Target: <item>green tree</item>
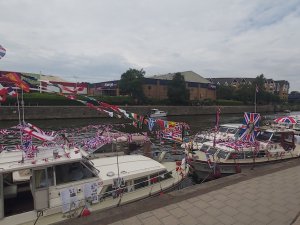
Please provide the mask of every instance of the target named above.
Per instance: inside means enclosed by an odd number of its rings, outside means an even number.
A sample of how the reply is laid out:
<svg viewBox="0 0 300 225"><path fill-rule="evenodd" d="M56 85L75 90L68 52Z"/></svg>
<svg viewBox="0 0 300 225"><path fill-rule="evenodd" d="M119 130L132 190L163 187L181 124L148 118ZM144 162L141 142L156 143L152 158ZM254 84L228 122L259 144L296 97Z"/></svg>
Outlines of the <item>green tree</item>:
<svg viewBox="0 0 300 225"><path fill-rule="evenodd" d="M119 82L119 87L121 92L125 94L128 94L133 97L137 104L138 103L143 103L144 99L145 101L145 96L143 90L144 78L145 72L142 68L141 70L133 69L132 70L131 68L121 75L121 78Z"/></svg>
<svg viewBox="0 0 300 225"><path fill-rule="evenodd" d="M234 97L234 89L232 87L223 85L218 85L217 88L216 92L217 96L217 99L221 99L232 100Z"/></svg>
<svg viewBox="0 0 300 225"><path fill-rule="evenodd" d="M186 83L183 75L180 74L182 73L176 73L173 77L173 79L169 82L168 87L167 93L170 103L177 105L184 105L188 103L189 101L190 94L188 89L186 87Z"/></svg>

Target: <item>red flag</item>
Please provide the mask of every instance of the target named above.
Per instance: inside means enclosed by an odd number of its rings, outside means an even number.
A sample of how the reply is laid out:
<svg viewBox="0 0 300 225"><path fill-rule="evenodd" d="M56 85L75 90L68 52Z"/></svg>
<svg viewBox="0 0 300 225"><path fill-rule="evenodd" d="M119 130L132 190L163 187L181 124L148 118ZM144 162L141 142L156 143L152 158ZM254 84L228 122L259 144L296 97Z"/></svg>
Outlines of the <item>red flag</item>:
<svg viewBox="0 0 300 225"><path fill-rule="evenodd" d="M27 84L23 81L21 79L17 74L12 72L12 73L5 74L7 75L5 76L17 86L26 92L29 92L29 88L28 84Z"/></svg>

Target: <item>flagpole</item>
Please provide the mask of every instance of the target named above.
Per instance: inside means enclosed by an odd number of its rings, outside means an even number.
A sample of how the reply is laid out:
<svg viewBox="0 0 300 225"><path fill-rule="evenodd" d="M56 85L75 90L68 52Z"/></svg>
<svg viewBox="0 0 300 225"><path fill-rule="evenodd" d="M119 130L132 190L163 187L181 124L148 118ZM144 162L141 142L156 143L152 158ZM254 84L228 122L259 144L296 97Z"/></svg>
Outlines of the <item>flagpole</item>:
<svg viewBox="0 0 300 225"><path fill-rule="evenodd" d="M23 94L23 88L21 93L22 95L21 101L22 109L22 115L23 119L22 117L23 123L25 122L24 111L24 101L23 96L24 92Z"/></svg>
<svg viewBox="0 0 300 225"><path fill-rule="evenodd" d="M257 110L256 98L257 92L257 87L256 85L255 92L255 99L254 103L255 107L255 114Z"/></svg>
<svg viewBox="0 0 300 225"><path fill-rule="evenodd" d="M19 98L18 91L16 88L17 98L17 102L18 112L19 126L20 140L21 144L22 158L22 162L24 162L23 147L23 135L22 137L23 133L22 135L23 124L21 124L21 118L20 107Z"/></svg>

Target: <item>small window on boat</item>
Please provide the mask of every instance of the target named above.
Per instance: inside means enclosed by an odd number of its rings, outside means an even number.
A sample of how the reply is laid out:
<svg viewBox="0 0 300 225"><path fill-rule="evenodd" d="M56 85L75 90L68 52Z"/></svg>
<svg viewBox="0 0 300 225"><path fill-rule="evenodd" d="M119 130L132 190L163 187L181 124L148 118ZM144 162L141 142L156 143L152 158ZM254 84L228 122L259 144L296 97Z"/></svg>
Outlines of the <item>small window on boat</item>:
<svg viewBox="0 0 300 225"><path fill-rule="evenodd" d="M159 173L154 174L150 175L150 184L153 184L159 182L159 176L160 178Z"/></svg>
<svg viewBox="0 0 300 225"><path fill-rule="evenodd" d="M234 128L229 128L227 132L227 133L234 134L236 133L238 129Z"/></svg>
<svg viewBox="0 0 300 225"><path fill-rule="evenodd" d="M227 155L228 157L228 152L226 151L221 150L217 153L217 157L224 159L226 159Z"/></svg>
<svg viewBox="0 0 300 225"><path fill-rule="evenodd" d="M266 152L264 151L259 151L256 156L258 158L265 157L266 156Z"/></svg>
<svg viewBox="0 0 300 225"><path fill-rule="evenodd" d="M134 180L134 185L135 189L143 188L144 187L148 186L149 183L147 175L146 177L143 177L139 179Z"/></svg>
<svg viewBox="0 0 300 225"><path fill-rule="evenodd" d="M205 145L202 145L201 149L200 147L200 151L205 152L206 152L209 147L210 146Z"/></svg>
<svg viewBox="0 0 300 225"><path fill-rule="evenodd" d="M212 155L214 155L216 152L218 150L212 147L211 146L207 152Z"/></svg>
<svg viewBox="0 0 300 225"><path fill-rule="evenodd" d="M244 159L244 154L245 156L244 152L234 152L232 153L231 153L228 159Z"/></svg>
<svg viewBox="0 0 300 225"><path fill-rule="evenodd" d="M90 178L95 176L90 170L79 162L77 162L73 163L55 166L56 182L57 186L58 185L70 182L77 181L84 179Z"/></svg>
<svg viewBox="0 0 300 225"><path fill-rule="evenodd" d="M258 141L268 141L270 138L272 134L271 132L265 132L263 131L259 133L256 138Z"/></svg>
<svg viewBox="0 0 300 225"><path fill-rule="evenodd" d="M169 172L165 170L166 171L163 171L159 172L160 176L159 179L160 181L165 180L171 178L172 178L172 172Z"/></svg>
<svg viewBox="0 0 300 225"><path fill-rule="evenodd" d="M107 197L109 197L113 195L113 190L114 192L112 185L108 185L107 187L103 189L103 193L101 190L101 198L103 198L103 199Z"/></svg>
<svg viewBox="0 0 300 225"><path fill-rule="evenodd" d="M222 126L219 128L219 132L224 132L225 133L228 129L228 127L222 127Z"/></svg>
<svg viewBox="0 0 300 225"><path fill-rule="evenodd" d="M281 134L279 133L274 133L271 139L271 141L275 142L276 143L280 142L281 140Z"/></svg>
<svg viewBox="0 0 300 225"><path fill-rule="evenodd" d="M253 158L254 154L254 152L252 151L247 151L249 152L245 152L245 156L246 160L248 158Z"/></svg>
<svg viewBox="0 0 300 225"><path fill-rule="evenodd" d="M35 181L35 188L42 188L50 186L52 186L54 183L53 169L52 167L48 167L47 169L36 170L34 171Z"/></svg>

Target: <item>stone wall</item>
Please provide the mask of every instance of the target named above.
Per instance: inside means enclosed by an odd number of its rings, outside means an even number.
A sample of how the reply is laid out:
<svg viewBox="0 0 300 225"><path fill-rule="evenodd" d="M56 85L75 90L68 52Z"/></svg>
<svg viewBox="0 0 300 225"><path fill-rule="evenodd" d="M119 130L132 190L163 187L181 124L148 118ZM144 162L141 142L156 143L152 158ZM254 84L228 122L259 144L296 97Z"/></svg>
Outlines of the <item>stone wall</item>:
<svg viewBox="0 0 300 225"><path fill-rule="evenodd" d="M25 119L47 119L70 118L88 118L103 117L107 117L107 114L100 113L85 106L27 106L24 111ZM159 108L160 110L167 111L169 116L190 115L204 115L215 114L216 110L216 106L122 106L122 108L130 112L134 112L141 115L147 113L150 109L155 108ZM18 120L18 114L17 107L11 106L2 106L0 109L0 120ZM237 113L250 112L254 111L254 106L221 106L221 114L232 114ZM267 105L265 106L258 106L256 111L263 113L270 112L274 112L274 106Z"/></svg>

